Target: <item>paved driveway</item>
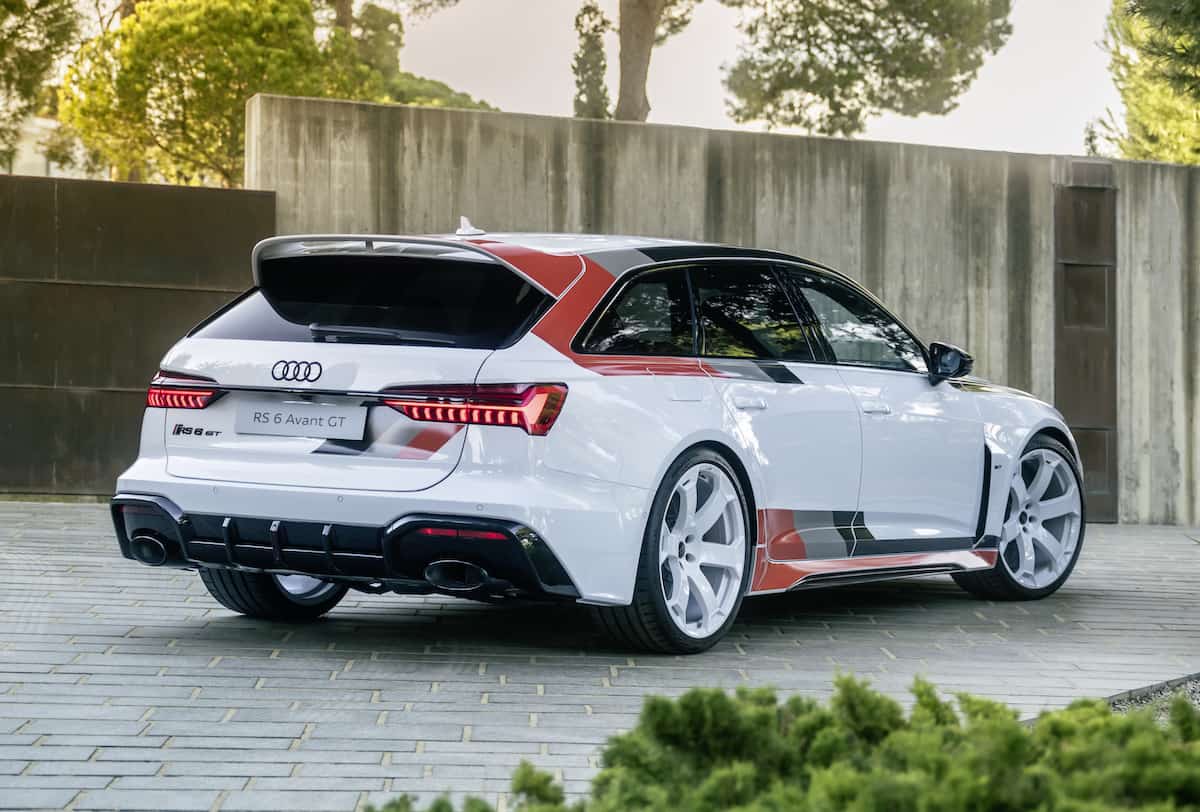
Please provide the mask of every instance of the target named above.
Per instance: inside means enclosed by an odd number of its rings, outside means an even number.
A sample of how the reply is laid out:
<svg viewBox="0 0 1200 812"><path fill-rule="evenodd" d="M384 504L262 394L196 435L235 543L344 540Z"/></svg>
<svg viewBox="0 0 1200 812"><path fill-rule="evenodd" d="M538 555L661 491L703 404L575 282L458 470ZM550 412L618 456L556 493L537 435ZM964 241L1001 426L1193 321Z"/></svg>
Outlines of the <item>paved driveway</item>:
<svg viewBox="0 0 1200 812"><path fill-rule="evenodd" d="M523 757L558 772L570 792L584 792L595 769L597 748L609 734L632 725L645 693L677 694L694 685L773 685L787 691L826 696L837 671L869 675L877 686L901 698L914 675L923 674L942 687L1006 700L1029 714L1085 696L1106 696L1200 671L1200 544L1184 529L1092 526L1077 574L1057 596L1035 604L993 604L970 599L946 578L757 599L747 603L733 633L711 653L685 659L615 651L596 637L583 610L484 606L448 599L351 596L324 621L304 628L261 623L234 616L211 600L193 573L152 570L120 558L102 505L0 504L0 807L167 809L352 809L405 791L429 797L447 788L497 798L507 790L510 771Z"/></svg>

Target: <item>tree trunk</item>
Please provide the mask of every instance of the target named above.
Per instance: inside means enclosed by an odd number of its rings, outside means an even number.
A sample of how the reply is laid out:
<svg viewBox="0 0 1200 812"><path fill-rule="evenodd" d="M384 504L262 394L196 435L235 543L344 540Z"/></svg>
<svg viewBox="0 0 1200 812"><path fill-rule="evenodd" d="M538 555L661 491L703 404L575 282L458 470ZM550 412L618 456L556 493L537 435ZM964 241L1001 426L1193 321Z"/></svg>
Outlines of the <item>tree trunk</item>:
<svg viewBox="0 0 1200 812"><path fill-rule="evenodd" d="M619 41L620 45L619 62L620 72L618 100L614 115L614 119L630 121L645 121L650 110L646 89L650 61L655 42L655 35L666 5L666 0L620 0L619 11Z"/></svg>
<svg viewBox="0 0 1200 812"><path fill-rule="evenodd" d="M354 19L353 12L353 0L333 0L333 4L335 12L335 25L348 33L352 32Z"/></svg>

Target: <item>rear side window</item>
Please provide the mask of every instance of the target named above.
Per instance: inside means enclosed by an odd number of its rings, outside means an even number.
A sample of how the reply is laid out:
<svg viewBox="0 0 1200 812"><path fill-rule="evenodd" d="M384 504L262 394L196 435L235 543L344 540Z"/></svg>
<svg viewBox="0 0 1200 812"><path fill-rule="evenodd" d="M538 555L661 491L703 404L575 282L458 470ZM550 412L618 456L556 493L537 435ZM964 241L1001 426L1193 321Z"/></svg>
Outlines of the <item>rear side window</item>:
<svg viewBox="0 0 1200 812"><path fill-rule="evenodd" d="M788 297L772 271L765 266L723 265L692 269L692 282L700 328L701 356L778 360L802 362L815 360L805 332L801 327Z"/></svg>
<svg viewBox="0 0 1200 812"><path fill-rule="evenodd" d="M582 353L663 356L694 356L693 323L685 269L671 269L652 272L639 276L618 294L585 334L579 346Z"/></svg>
<svg viewBox="0 0 1200 812"><path fill-rule="evenodd" d="M261 289L243 298L198 327L191 335L202 338L401 344L493 349L511 344L527 330L550 302L549 297L503 266L493 263L416 257L331 255L288 257L265 260L260 269Z"/></svg>

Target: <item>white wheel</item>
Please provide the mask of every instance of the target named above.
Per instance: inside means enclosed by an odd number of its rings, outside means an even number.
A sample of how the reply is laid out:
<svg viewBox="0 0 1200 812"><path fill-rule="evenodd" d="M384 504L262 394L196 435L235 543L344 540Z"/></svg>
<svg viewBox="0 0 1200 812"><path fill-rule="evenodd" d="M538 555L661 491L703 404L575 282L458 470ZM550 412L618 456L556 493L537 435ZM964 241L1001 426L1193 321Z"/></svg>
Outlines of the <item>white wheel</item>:
<svg viewBox="0 0 1200 812"><path fill-rule="evenodd" d="M249 572L206 567L199 570L200 578L212 596L228 609L248 616L276 621L301 622L314 620L335 607L348 590L348 586L302 575L271 574L260 572Z"/></svg>
<svg viewBox="0 0 1200 812"><path fill-rule="evenodd" d="M704 462L685 470L675 483L659 533L659 565L660 583L670 618L681 632L693 638L706 638L724 625L739 599L746 556L745 518L740 497L730 476L715 464Z"/></svg>
<svg viewBox="0 0 1200 812"><path fill-rule="evenodd" d="M1012 478L1000 544L1000 558L1015 582L1030 589L1039 590L1050 586L1061 576L1073 560L1082 525L1082 499L1078 482L1070 464L1058 451L1048 448L1033 448L1023 455Z"/></svg>
<svg viewBox="0 0 1200 812"><path fill-rule="evenodd" d="M1068 578L1080 555L1085 531L1086 511L1080 474L1069 449L1049 437L1037 436L1019 458L1011 476L995 566L988 570L957 573L953 577L961 587L980 597L995 600L1023 600L1043 598L1055 592Z"/></svg>
<svg viewBox="0 0 1200 812"><path fill-rule="evenodd" d="M681 654L701 652L713 646L729 629L739 609L750 576L753 545L747 540L750 532L748 500L728 459L713 449L702 447L687 451L669 467L655 495L644 532L631 605L599 608L594 613L605 632L623 644L656 651Z"/></svg>
<svg viewBox="0 0 1200 812"><path fill-rule="evenodd" d="M290 600L303 604L317 603L321 601L339 587L335 584L318 578L300 574L274 574L272 577L281 590Z"/></svg>

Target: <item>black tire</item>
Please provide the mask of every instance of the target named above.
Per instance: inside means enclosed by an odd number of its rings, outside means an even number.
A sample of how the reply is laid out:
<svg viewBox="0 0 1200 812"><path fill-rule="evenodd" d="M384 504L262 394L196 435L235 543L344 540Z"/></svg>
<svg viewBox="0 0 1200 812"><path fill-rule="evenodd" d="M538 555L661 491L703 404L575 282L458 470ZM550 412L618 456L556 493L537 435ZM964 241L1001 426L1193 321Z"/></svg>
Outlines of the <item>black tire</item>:
<svg viewBox="0 0 1200 812"><path fill-rule="evenodd" d="M230 610L254 618L276 621L297 623L313 621L335 607L349 590L346 585L331 584L314 597L306 599L293 596L282 589L271 574L207 568L200 569L200 578L209 592L217 601Z"/></svg>
<svg viewBox="0 0 1200 812"><path fill-rule="evenodd" d="M1037 435L1027 445L1021 456L1039 448L1053 451L1067 461L1080 493L1080 524L1079 537L1071 560L1057 579L1046 587L1035 589L1021 584L1011 574L999 554L995 566L986 570L953 574L954 581L962 588L976 597L983 599L1001 601L1025 601L1042 599L1056 592L1070 576L1078 560L1083 547L1086 528L1086 507L1082 479L1077 462L1070 450L1060 442L1046 435Z"/></svg>
<svg viewBox="0 0 1200 812"><path fill-rule="evenodd" d="M669 467L657 492L645 528L635 581L633 600L629 606L593 608L593 615L602 632L620 646L669 654L689 654L702 652L712 647L726 634L737 616L751 576L755 543L749 518L749 507L741 480L725 457L711 449L702 447L686 452ZM697 464L706 462L721 468L733 483L741 503L746 543L746 560L737 599L723 625L706 638L688 636L676 626L668 613L658 565L658 532L667 510L675 484L683 472Z"/></svg>

